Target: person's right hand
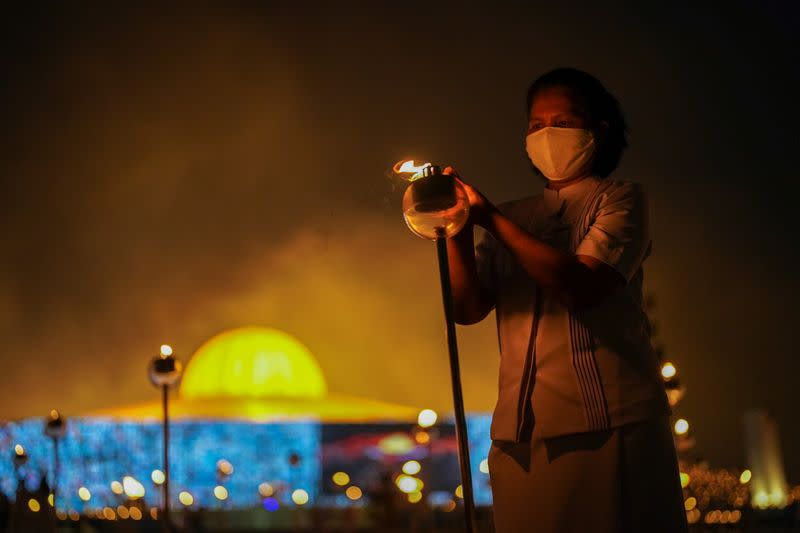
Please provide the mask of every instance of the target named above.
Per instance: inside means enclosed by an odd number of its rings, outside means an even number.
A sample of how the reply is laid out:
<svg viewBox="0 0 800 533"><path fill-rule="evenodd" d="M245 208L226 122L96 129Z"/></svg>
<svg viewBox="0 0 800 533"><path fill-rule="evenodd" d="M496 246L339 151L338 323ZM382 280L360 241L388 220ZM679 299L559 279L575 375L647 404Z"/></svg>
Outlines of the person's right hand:
<svg viewBox="0 0 800 533"><path fill-rule="evenodd" d="M443 171L444 174L452 176L464 189L467 194L470 206L469 219L469 223L476 224L486 228L489 222L491 214L496 208L478 189L463 181L456 170L452 167L448 165Z"/></svg>

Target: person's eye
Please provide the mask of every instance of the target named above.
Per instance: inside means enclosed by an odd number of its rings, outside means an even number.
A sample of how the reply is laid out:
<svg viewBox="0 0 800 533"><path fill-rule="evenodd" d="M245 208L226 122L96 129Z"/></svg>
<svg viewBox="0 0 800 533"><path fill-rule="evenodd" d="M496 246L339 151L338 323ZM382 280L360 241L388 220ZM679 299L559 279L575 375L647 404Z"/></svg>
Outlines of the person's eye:
<svg viewBox="0 0 800 533"><path fill-rule="evenodd" d="M529 131L531 131L532 132L537 131L543 127L541 123L539 122L529 123Z"/></svg>
<svg viewBox="0 0 800 533"><path fill-rule="evenodd" d="M556 125L559 127L565 128L570 127L570 121L566 120L561 120L556 123Z"/></svg>

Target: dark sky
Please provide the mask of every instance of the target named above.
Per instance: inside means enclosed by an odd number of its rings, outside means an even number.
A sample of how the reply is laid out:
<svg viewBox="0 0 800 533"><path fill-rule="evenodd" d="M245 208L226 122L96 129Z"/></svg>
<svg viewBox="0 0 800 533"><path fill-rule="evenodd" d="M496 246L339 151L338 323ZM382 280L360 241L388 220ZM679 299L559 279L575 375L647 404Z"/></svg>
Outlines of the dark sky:
<svg viewBox="0 0 800 533"><path fill-rule="evenodd" d="M270 3L121 9L104 4L72 6L32 5L4 15L2 106L4 129L0 181L3 259L0 263L1 418L41 415L54 405L67 414L154 398L144 368L161 343L170 342L185 359L206 339L227 328L251 323L282 328L301 339L319 357L331 390L444 410L450 408L434 248L408 233L386 169L405 156L451 164L496 202L537 192L543 184L531 173L523 147L525 89L536 76L559 65L591 71L620 99L631 128L631 146L615 176L644 183L650 194L653 223L653 254L645 264L646 289L657 299L652 315L668 357L675 362L689 392L675 412L691 421L699 453L717 465L744 465L741 413L749 407L765 407L778 419L790 480L800 481L798 310L796 199L798 140L798 15L791 3L740 1L704 5L665 2L657 9L631 5L563 2L508 5L346 4ZM496 394L497 351L493 319L460 331L467 408L491 410Z"/></svg>

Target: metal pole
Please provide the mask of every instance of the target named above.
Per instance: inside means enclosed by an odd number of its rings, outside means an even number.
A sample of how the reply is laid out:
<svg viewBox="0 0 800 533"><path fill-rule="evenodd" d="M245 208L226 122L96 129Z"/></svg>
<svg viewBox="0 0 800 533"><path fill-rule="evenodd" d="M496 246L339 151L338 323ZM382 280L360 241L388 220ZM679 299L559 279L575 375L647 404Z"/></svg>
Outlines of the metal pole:
<svg viewBox="0 0 800 533"><path fill-rule="evenodd" d="M59 446L58 448L59 438L53 438L54 460L54 469L52 493L53 495L53 516L56 524L58 524L57 511L57 496L58 482L60 469Z"/></svg>
<svg viewBox="0 0 800 533"><path fill-rule="evenodd" d="M163 465L165 477L163 485L163 518L162 523L164 531L169 531L171 526L170 521L170 495L169 484L170 480L169 463L169 423L168 400L168 385L162 385L163 426Z"/></svg>
<svg viewBox="0 0 800 533"><path fill-rule="evenodd" d="M465 415L461 385L455 322L453 314L453 304L452 287L450 281L446 239L443 230L437 230L438 236L436 240L441 284L446 324L446 330L450 364L455 416L456 434L458 445L460 467L465 510L466 533L473 533L475 525L475 510L469 454L468 436Z"/></svg>

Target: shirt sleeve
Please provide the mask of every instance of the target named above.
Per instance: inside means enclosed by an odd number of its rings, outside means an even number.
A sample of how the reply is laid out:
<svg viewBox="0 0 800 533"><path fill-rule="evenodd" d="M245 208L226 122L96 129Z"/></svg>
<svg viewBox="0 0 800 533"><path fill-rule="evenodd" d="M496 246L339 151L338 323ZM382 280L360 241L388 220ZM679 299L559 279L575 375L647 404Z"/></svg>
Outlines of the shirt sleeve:
<svg viewBox="0 0 800 533"><path fill-rule="evenodd" d="M585 255L593 257L612 267L622 275L627 283L632 279L650 252L651 244L649 226L649 211L644 190L640 184L626 182L608 192L601 200L595 219L575 251L576 255Z"/></svg>
<svg viewBox="0 0 800 533"><path fill-rule="evenodd" d="M494 265L497 246L497 240L487 231L483 230L483 234L479 239L475 249L475 257L478 276L481 286L493 295L497 294L496 293L497 284Z"/></svg>

